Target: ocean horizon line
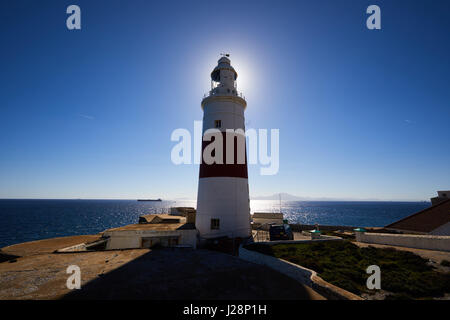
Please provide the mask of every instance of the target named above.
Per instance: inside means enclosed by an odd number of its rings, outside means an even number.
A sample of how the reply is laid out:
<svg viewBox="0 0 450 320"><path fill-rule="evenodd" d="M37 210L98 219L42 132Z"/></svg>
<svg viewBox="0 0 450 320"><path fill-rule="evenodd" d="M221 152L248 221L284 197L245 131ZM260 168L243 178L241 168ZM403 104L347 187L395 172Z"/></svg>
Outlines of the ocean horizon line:
<svg viewBox="0 0 450 320"><path fill-rule="evenodd" d="M313 198L309 199L286 199L288 200L281 199L282 202L401 202L406 203L408 202L415 203L413 202L431 203L431 201L423 200L407 200L397 199L393 200L377 199L328 199ZM0 201L9 200L80 200L114 201L136 201L139 199L148 199L146 198L0 198ZM180 198L170 199L161 199L162 202L191 201L197 201L197 199ZM250 198L250 200L259 201L279 201L279 199L254 199Z"/></svg>

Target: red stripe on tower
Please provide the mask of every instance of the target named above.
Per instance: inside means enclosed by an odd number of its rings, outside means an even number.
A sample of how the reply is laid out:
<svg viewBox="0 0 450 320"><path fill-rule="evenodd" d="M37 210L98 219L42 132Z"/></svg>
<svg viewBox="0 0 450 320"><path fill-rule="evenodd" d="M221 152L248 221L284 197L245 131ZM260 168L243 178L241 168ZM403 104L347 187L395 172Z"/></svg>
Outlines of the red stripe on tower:
<svg viewBox="0 0 450 320"><path fill-rule="evenodd" d="M227 163L227 136L228 136L226 132L222 132L222 155L220 163L216 163L208 164L203 161L200 165L199 178L216 177L229 177L248 178L247 163L245 141L241 148L238 148L239 146L237 139L237 137L229 137L234 139L232 143L234 151L233 152L234 157L230 163ZM203 156L206 147L215 141L213 137L212 141L202 141L202 154ZM243 154L244 163L239 163L239 153Z"/></svg>

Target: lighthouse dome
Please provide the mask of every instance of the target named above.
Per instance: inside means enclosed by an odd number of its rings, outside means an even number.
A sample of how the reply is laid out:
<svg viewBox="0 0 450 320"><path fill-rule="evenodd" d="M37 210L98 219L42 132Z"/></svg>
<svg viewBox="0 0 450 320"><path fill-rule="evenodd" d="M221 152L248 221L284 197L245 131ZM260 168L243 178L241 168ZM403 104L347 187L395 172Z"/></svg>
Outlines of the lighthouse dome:
<svg viewBox="0 0 450 320"><path fill-rule="evenodd" d="M231 63L230 59L225 56L223 56L218 60L218 64L214 69L211 74L211 78L213 81L220 82L220 70L227 70L232 71L235 81L237 78L237 73L230 63Z"/></svg>

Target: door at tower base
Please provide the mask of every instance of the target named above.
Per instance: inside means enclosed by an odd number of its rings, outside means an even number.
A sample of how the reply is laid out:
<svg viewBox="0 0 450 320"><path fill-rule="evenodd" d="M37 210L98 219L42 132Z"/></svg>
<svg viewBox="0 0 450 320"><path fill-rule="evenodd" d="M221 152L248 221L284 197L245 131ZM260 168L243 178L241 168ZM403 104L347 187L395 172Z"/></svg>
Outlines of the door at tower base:
<svg viewBox="0 0 450 320"><path fill-rule="evenodd" d="M201 237L204 238L230 237L231 238L248 238L251 234L248 191L248 179L244 178L228 177L213 177L199 179L198 202L196 220L196 227Z"/></svg>

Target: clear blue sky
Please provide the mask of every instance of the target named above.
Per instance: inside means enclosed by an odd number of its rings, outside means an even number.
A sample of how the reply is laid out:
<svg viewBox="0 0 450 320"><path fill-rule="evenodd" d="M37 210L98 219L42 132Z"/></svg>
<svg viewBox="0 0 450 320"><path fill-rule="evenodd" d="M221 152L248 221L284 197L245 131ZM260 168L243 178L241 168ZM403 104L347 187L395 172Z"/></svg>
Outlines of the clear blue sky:
<svg viewBox="0 0 450 320"><path fill-rule="evenodd" d="M178 127L192 130L194 120L202 120L200 104L203 93L209 90L209 74L222 51L231 53L232 63L239 73L238 84L249 102L246 113L247 128L280 128L280 170L276 176L260 176L258 165L248 168L251 196L285 192L301 196L320 197L419 200L427 199L439 189L450 189L450 1L228 1L38 1L6 0L0 3L0 198L80 198L197 197L198 165L175 166L170 160L170 152L175 143L170 141L171 132ZM66 27L66 6L77 3L82 9L82 31L69 31ZM381 6L382 30L372 32L365 27L366 9L371 3Z"/></svg>

